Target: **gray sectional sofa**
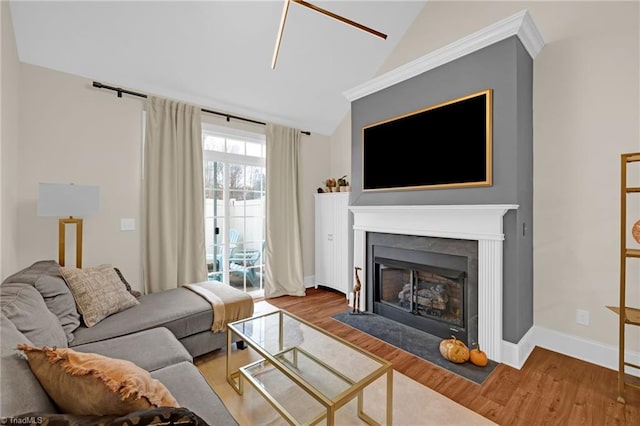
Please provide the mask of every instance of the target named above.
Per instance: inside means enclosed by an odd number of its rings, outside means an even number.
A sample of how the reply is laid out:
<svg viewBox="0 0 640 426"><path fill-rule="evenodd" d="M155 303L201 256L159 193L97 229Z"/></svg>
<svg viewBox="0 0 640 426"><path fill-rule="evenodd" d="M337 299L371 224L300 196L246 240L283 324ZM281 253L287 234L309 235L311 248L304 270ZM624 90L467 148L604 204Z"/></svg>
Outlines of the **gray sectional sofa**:
<svg viewBox="0 0 640 426"><path fill-rule="evenodd" d="M89 328L83 325L75 306L74 300L59 271L59 265L54 261L41 261L7 278L0 286L0 302L1 308L0 417L14 416L26 413L56 413L57 409L33 374L24 356L15 349L18 344L25 343L39 347L68 347L81 352L90 352L130 361L150 372L151 376L162 382L181 405L191 410L209 424L224 425L236 423L199 371L192 363L193 357L226 346L226 333L211 333L213 313L210 304L192 291L182 288L138 297L139 304L110 316Z"/></svg>

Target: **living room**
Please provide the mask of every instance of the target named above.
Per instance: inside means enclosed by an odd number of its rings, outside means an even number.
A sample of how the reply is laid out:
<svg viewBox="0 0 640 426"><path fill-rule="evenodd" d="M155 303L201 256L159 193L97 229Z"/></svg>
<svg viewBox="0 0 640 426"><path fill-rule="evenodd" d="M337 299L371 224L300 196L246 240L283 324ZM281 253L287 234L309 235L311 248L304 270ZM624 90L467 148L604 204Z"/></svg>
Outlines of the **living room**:
<svg viewBox="0 0 640 426"><path fill-rule="evenodd" d="M382 64L365 80L382 75L526 9L544 39L544 45L533 61L533 224L532 294L519 295L532 303L532 324L522 333L530 344L614 370L618 368L618 317L604 307L618 304L620 154L640 151L640 9L637 2L486 2L428 1ZM4 278L36 261L55 258L58 237L54 222L35 215L39 182L74 182L100 185L102 196L100 213L85 220L84 265L91 266L106 263L117 265L137 291L142 291L142 251L140 231L120 232L120 218L141 219L142 117L144 102L134 97L115 98L115 94L90 88L92 76L69 73L22 61L13 31L10 2L2 1L2 114L1 171L2 175L0 277ZM329 132L307 127L305 122L292 123L312 133L302 138L300 171L302 251L305 282L311 287L314 282L314 194L326 176L354 176L355 150L351 112L347 112ZM629 260L629 305L640 305L637 281L640 266ZM628 358L640 364L640 335L631 329L627 337ZM157 94L180 99L178 88L158 88ZM640 218L640 204L630 204L629 218ZM587 325L576 322L576 311L588 312ZM255 130L254 126L231 121L228 126ZM226 125L226 120L203 115L203 120ZM265 120L267 111L251 118ZM207 109L211 104L190 100ZM322 20L318 16L318 31L322 31ZM104 81L118 86L122 81Z"/></svg>

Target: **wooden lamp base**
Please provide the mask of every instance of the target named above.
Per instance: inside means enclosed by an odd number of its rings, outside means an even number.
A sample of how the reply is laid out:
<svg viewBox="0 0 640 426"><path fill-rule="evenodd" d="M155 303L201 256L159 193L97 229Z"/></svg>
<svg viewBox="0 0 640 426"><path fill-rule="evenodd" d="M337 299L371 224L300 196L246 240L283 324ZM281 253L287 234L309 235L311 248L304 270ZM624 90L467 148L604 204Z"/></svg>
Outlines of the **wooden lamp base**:
<svg viewBox="0 0 640 426"><path fill-rule="evenodd" d="M65 266L65 228L67 224L76 224L76 268L82 268L82 229L83 219L70 217L69 218L59 219L59 262L60 266Z"/></svg>

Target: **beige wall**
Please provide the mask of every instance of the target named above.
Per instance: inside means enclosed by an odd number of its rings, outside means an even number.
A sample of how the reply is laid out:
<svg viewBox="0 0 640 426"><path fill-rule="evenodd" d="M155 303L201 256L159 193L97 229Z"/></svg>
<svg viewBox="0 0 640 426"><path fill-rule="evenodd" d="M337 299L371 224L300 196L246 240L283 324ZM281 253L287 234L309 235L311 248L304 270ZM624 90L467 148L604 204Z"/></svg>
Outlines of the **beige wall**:
<svg viewBox="0 0 640 426"><path fill-rule="evenodd" d="M2 1L0 5L1 29L1 47L0 92L1 101L0 110L0 126L1 130L0 145L0 281L17 269L17 223L18 219L16 206L17 190L16 184L18 179L17 156L19 130L18 125L19 90L19 64L8 2Z"/></svg>
<svg viewBox="0 0 640 426"><path fill-rule="evenodd" d="M36 217L37 183L45 182L100 186L100 210L97 215L84 218L83 266L93 266L103 263L109 263L120 268L132 285L140 290L142 286L140 232L142 123L142 100L126 97L118 99L114 93L91 88L91 81L79 77L26 64L20 64L20 139L18 161L20 178L18 184L18 265L24 267L41 259L57 259L57 218ZM120 231L120 218L133 218L136 222L136 231ZM74 264L74 256L66 256L70 265Z"/></svg>
<svg viewBox="0 0 640 426"><path fill-rule="evenodd" d="M619 155L624 152L640 151L640 59L639 4L635 2L449 2L429 1L412 26L380 70L379 74L393 69L522 10L528 9L547 44L534 62L534 320L536 325L611 345L617 345L617 317L605 308L605 304L617 305L619 266ZM630 260L630 304L640 306L640 267ZM350 132L341 126L331 138L332 142L350 144ZM576 308L590 311L591 326L576 325ZM631 207L630 218L640 219L640 198ZM639 335L628 333L632 349L640 348ZM342 149L332 145L333 152ZM640 183L640 172L635 175Z"/></svg>
<svg viewBox="0 0 640 426"><path fill-rule="evenodd" d="M328 174L330 161L330 137L316 134L309 136L302 136L301 162L300 173L301 192L300 197L301 203L300 207L303 257L303 272L306 280L310 280L315 273L315 207L314 194Z"/></svg>
<svg viewBox="0 0 640 426"><path fill-rule="evenodd" d="M534 209L534 324L612 345L617 345L617 317L602 305L618 305L619 255L619 221L620 153L640 151L639 60L640 39L637 3L598 3L576 4L566 3L552 9L530 9L548 43L534 63ZM629 303L634 306L640 305L640 264L631 259ZM591 325L587 327L576 324L576 308L591 312ZM629 335L629 348L640 349L640 336L637 332ZM630 218L640 219L640 197L635 197ZM635 173L635 182L640 183L640 173Z"/></svg>
<svg viewBox="0 0 640 426"><path fill-rule="evenodd" d="M329 176L340 177L347 174L349 183L352 179L351 172L351 116L349 113L338 126L334 133L330 138L330 165Z"/></svg>
<svg viewBox="0 0 640 426"><path fill-rule="evenodd" d="M37 186L39 182L69 182L100 186L101 206L99 214L84 219L84 266L110 263L119 267L134 287L142 289L140 222L141 196L141 167L142 115L144 100L129 97L117 98L114 93L92 88L88 79L27 64L20 64L20 142L17 163L21 179L17 182L17 210L20 220L14 222L19 236L17 247L17 267L23 267L42 259L57 259L57 219L36 217ZM314 235L313 194L327 172L329 162L328 137L319 135L302 136L301 163L301 217L303 240L304 276L314 275ZM120 231L120 218L135 218L136 231ZM232 123L233 127L262 132L263 127ZM203 121L224 125L225 120L203 114ZM72 265L73 261L70 252L67 258Z"/></svg>

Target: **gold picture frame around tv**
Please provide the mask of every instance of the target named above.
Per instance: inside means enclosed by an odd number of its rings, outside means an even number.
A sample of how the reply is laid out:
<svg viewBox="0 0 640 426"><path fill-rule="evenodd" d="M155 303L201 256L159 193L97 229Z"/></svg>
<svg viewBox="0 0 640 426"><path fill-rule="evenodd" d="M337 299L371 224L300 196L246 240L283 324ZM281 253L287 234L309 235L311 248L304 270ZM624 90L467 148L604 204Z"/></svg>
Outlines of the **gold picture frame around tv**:
<svg viewBox="0 0 640 426"><path fill-rule="evenodd" d="M362 130L362 184L363 192L378 191L484 187L492 185L492 167L493 143L492 130L493 90L487 89L367 125Z"/></svg>

